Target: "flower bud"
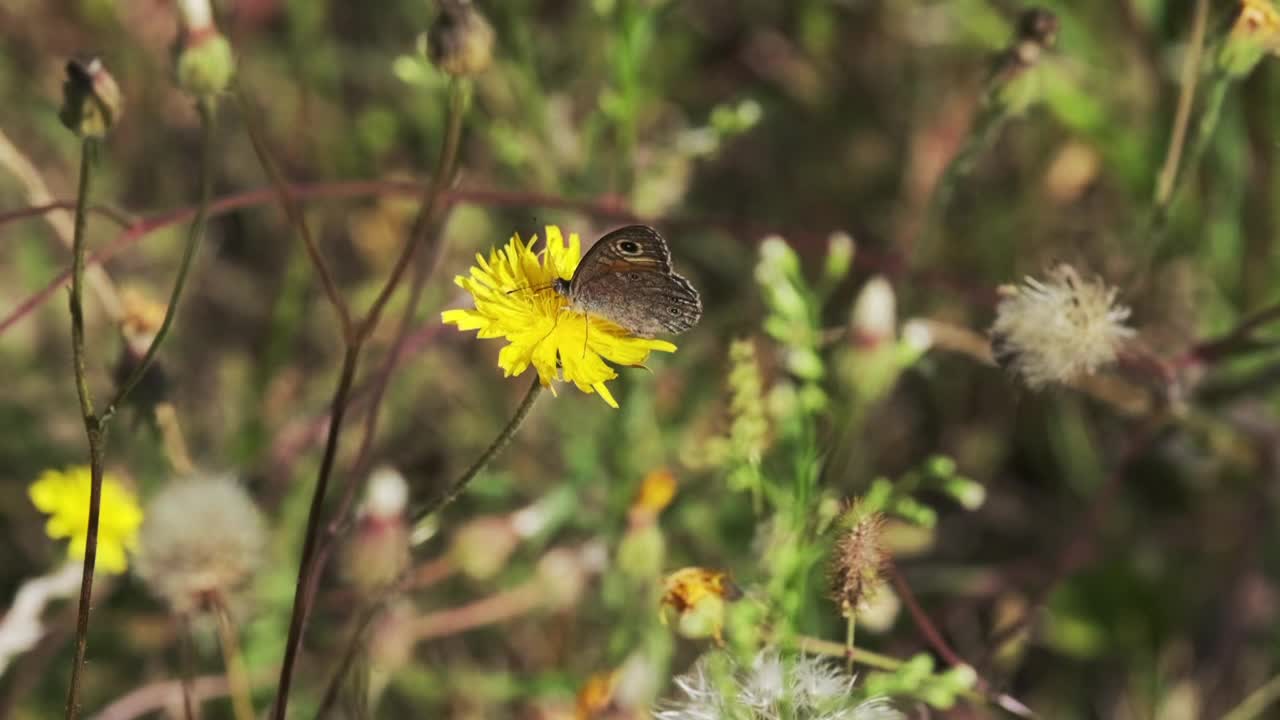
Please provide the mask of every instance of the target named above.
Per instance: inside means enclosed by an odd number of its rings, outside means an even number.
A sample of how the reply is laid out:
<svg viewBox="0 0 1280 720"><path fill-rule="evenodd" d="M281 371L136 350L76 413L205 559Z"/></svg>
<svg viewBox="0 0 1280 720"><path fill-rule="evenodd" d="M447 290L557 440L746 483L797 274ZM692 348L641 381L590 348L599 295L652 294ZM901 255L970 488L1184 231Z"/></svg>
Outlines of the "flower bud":
<svg viewBox="0 0 1280 720"><path fill-rule="evenodd" d="M507 560L518 545L520 538L508 517L487 516L473 519L456 532L449 550L450 557L461 573L474 580L485 580L493 577L505 567Z"/></svg>
<svg viewBox="0 0 1280 720"><path fill-rule="evenodd" d="M486 70L492 60L495 35L491 25L469 0L442 0L440 13L427 34L427 51L429 59L441 70L450 75L462 77L476 75Z"/></svg>
<svg viewBox="0 0 1280 720"><path fill-rule="evenodd" d="M224 92L229 86L235 71L235 59L230 42L215 29L200 33L187 33L180 39L176 67L177 85L198 98L208 98Z"/></svg>
<svg viewBox="0 0 1280 720"><path fill-rule="evenodd" d="M852 309L851 322L854 344L865 347L874 347L894 340L896 332L896 299L892 287L884 277L877 275L868 280L859 293Z"/></svg>
<svg viewBox="0 0 1280 720"><path fill-rule="evenodd" d="M118 86L99 58L93 57L84 59L71 59L66 66L66 78L63 85L64 101L59 116L64 125L82 138L102 138L116 123L123 112L123 98Z"/></svg>
<svg viewBox="0 0 1280 720"><path fill-rule="evenodd" d="M619 544L617 552L617 566L626 576L639 580L655 580L661 572L666 553L666 541L662 530L656 523L647 524L634 525L627 530Z"/></svg>
<svg viewBox="0 0 1280 720"><path fill-rule="evenodd" d="M556 610L564 610L575 606L585 590L591 574L584 553L566 548L559 548L550 551L538 562L536 572L542 590L545 604L550 608Z"/></svg>
<svg viewBox="0 0 1280 720"><path fill-rule="evenodd" d="M851 235L842 231L831 234L828 240L828 251L825 259L823 271L824 278L829 282L834 283L838 282L845 277L852 265L856 250L856 245Z"/></svg>
<svg viewBox="0 0 1280 720"><path fill-rule="evenodd" d="M343 548L340 567L343 578L361 592L374 594L397 580L407 567L409 559L409 529L404 515L408 494L407 483L399 472L390 468L380 468L371 473L352 537Z"/></svg>

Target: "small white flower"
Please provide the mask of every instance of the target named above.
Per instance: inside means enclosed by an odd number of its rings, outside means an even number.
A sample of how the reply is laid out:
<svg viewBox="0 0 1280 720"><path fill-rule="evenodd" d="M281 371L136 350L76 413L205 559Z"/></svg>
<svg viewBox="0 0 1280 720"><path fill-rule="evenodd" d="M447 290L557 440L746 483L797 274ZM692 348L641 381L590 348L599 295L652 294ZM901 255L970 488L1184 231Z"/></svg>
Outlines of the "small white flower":
<svg viewBox="0 0 1280 720"><path fill-rule="evenodd" d="M1124 325L1131 312L1127 307L1115 303L1117 289L1108 287L1102 280L1084 280L1071 265L1062 264L1053 269L1045 281L1027 277L1023 286L1001 288L1004 297L998 305L996 319L991 331L993 355L1000 365L1021 375L1031 388L1038 388L1050 383L1069 383L1115 361L1121 344L1134 335L1134 330Z"/></svg>
<svg viewBox="0 0 1280 720"><path fill-rule="evenodd" d="M755 657L750 668L732 667L727 683L719 683L709 670L710 656L703 656L687 674L674 678L682 697L664 704L654 713L658 720L814 720L901 720L905 716L882 697L858 702L851 698L854 679L829 660L805 656L783 659L776 651L764 650Z"/></svg>

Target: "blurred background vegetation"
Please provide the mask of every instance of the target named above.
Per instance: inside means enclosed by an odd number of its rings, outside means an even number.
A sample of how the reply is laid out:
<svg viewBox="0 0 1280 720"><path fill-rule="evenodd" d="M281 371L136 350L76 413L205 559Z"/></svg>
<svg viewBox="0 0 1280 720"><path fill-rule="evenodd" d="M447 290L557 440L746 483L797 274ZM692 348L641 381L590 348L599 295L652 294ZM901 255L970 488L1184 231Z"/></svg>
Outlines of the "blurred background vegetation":
<svg viewBox="0 0 1280 720"><path fill-rule="evenodd" d="M515 233L543 236L546 224L592 239L632 219L658 226L706 306L702 323L644 369L619 368L616 410L567 386L541 398L511 444L456 501L414 532L410 588L369 599L356 576L369 558L326 563L302 648L290 715L311 718L363 619L339 705L348 717L641 717L717 639L742 661L760 647L846 642L846 623L826 579L842 506L857 498L884 515L885 587L859 617L856 646L914 666L858 666L857 694L890 694L911 717L1003 717L1002 697L1050 718L1265 717L1266 684L1280 669L1275 511L1280 447L1269 307L1277 298L1276 67L1280 17L1269 1L1083 0L1041 3L1042 15L1007 0L595 0L480 3L496 38L491 66L473 78L451 202L430 232L443 249L416 308L404 282L367 345L325 509L383 465L404 475L412 507L461 475L506 423L529 381L497 370L497 346L440 324L440 310L471 305L451 280ZM126 319L154 317L172 285L189 219L167 214L198 203L201 135L195 104L173 81L179 12L170 2L4 0L0 7L0 217L0 548L0 608L64 562L66 540L51 540L27 489L43 471L86 464L63 290L45 292L69 263L68 213L19 211L76 196L78 141L57 119L66 59L95 51L121 86L123 115L98 150L93 201L124 215L90 217L89 250L117 249L103 267L126 307L123 317L86 295L90 386L108 397L129 351ZM273 699L343 341L307 255L252 149L241 106L222 97L213 148L214 198L261 191L213 217L154 379L112 425L106 464L143 502L190 471L234 475L259 507L268 533L257 574L237 596L233 613L258 712ZM423 0L350 3L309 0L222 0L215 15L237 58L237 76L284 176L318 193L302 200L308 224L352 307L372 304L411 230L421 182L435 169L447 117L449 78L421 54L421 38L441 8ZM205 717L230 717L215 624L176 619L135 574L99 578L82 700L87 717L183 716L179 678L209 679ZM1141 350L1090 382L1032 390L988 362L985 340L1001 286L1061 262L1116 286ZM0 675L0 718L60 717L70 674L76 610L71 590L43 610L44 630ZM660 621L665 576L688 565L728 574L726 617L687 624L670 595ZM389 524L410 544L404 517L373 523L369 503L334 543L343 559ZM407 339L362 453L371 386L400 335ZM1172 190L1158 187L1176 147Z"/></svg>

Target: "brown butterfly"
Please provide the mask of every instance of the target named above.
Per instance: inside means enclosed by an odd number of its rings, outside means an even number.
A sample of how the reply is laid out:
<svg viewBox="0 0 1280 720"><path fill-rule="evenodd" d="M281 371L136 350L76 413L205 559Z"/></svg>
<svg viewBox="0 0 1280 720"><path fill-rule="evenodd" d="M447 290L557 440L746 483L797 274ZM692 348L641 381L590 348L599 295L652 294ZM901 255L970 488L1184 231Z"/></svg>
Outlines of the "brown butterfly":
<svg viewBox="0 0 1280 720"><path fill-rule="evenodd" d="M585 253L570 280L558 279L553 282L553 290L568 299L570 309L607 319L639 337L653 337L661 333L681 334L693 327L701 317L702 308L699 294L686 279L673 271L668 247L664 239L654 228L643 225L631 225L609 232Z"/></svg>

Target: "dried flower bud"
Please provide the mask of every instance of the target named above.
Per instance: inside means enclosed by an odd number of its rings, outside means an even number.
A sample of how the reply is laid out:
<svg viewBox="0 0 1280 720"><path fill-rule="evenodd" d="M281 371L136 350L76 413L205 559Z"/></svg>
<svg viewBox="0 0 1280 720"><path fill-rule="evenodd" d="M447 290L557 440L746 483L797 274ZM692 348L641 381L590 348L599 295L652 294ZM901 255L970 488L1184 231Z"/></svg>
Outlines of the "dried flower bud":
<svg viewBox="0 0 1280 720"><path fill-rule="evenodd" d="M1100 280L1084 280L1070 265L1062 264L1051 271L1047 282L1028 278L1022 287L1001 287L1004 298L997 307L996 319L991 331L993 356L998 364L1022 376L1029 386L1037 388L1049 383L1068 383L1095 372L1116 359L1121 345L1134 335L1134 331L1123 324L1130 314L1129 308L1114 303L1117 291Z"/></svg>
<svg viewBox="0 0 1280 720"><path fill-rule="evenodd" d="M442 0L440 12L427 34L427 52L430 60L445 73L461 77L476 75L486 70L492 60L495 35L491 25L469 0Z"/></svg>
<svg viewBox="0 0 1280 720"><path fill-rule="evenodd" d="M230 41L211 26L207 31L185 33L179 39L179 49L176 62L177 85L198 98L210 98L227 90L235 73L235 59Z"/></svg>
<svg viewBox="0 0 1280 720"><path fill-rule="evenodd" d="M98 57L82 59L71 59L66 66L66 78L63 85L64 100L59 116L64 125L82 138L102 138L118 121L123 112L123 98L116 82Z"/></svg>
<svg viewBox="0 0 1280 720"><path fill-rule="evenodd" d="M868 512L861 503L854 501L839 520L841 528L833 550L831 569L832 597L839 604L844 615L851 616L857 613L873 599L883 584L882 573L889 557L883 543L884 518L879 512Z"/></svg>
<svg viewBox="0 0 1280 720"><path fill-rule="evenodd" d="M1043 48L1052 47L1056 40L1056 36L1059 28L1059 20L1053 12L1043 8L1034 7L1026 9L1020 16L1017 25L1017 38L1020 43L1034 43Z"/></svg>
<svg viewBox="0 0 1280 720"><path fill-rule="evenodd" d="M247 582L261 564L265 540L262 519L255 503L238 483L230 477L203 476L170 483L148 503L141 534L137 562L138 572L155 594L166 600L177 614L207 609L211 601L224 600Z"/></svg>
<svg viewBox="0 0 1280 720"><path fill-rule="evenodd" d="M1056 39L1059 22L1055 14L1042 8L1031 8L1022 13L1018 20L1014 38L1008 47L999 53L994 60L988 82L988 101L993 102L995 107L1009 113L1020 113L1037 99L1040 91L1037 83L1022 81L1028 75L1028 71L1037 65L1045 51L1051 49Z"/></svg>

